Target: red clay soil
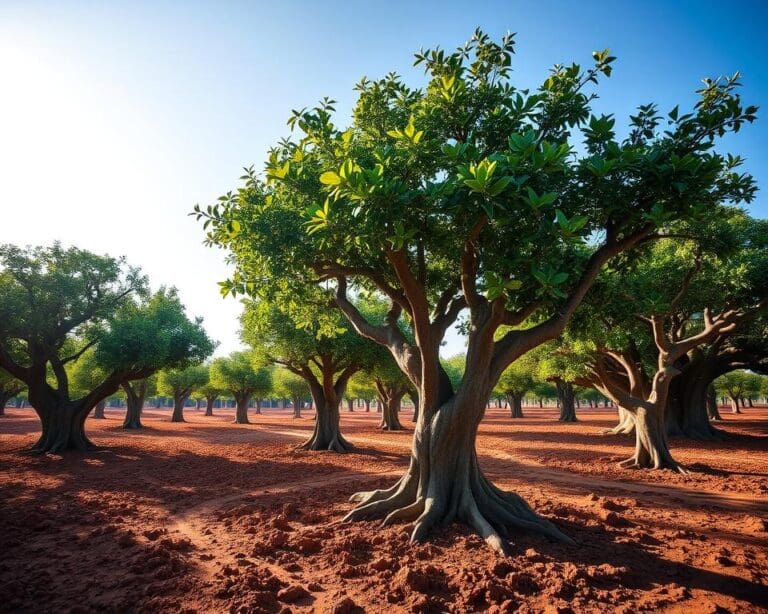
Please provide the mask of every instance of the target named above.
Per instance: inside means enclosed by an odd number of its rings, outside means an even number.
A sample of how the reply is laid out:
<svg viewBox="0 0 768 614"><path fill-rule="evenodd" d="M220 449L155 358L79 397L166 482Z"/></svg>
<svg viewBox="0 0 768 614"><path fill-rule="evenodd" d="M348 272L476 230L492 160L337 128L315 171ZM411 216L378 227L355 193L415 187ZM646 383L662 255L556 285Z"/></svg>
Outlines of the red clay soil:
<svg viewBox="0 0 768 614"><path fill-rule="evenodd" d="M611 410L580 410L578 424L558 424L554 409L525 408L526 419L509 419L506 410L492 409L483 423L478 445L483 468L499 486L519 493L578 542L577 546L558 545L536 535L516 534L510 558L494 556L481 539L459 525L443 530L428 544L410 545L407 526L379 528L376 523L340 524L352 492L389 485L407 464L411 432L379 432L377 413L344 413L342 429L359 450L351 455L297 451L294 446L312 431L312 415L293 420L288 410L267 410L250 425L232 425L232 410L219 410L213 418L188 408L186 423L173 424L165 411L145 410L143 432L121 430L122 411L107 409L107 420L88 419L87 430L103 451L39 457L26 456L22 449L35 441L38 424L31 411L10 408L0 422L0 606L2 612L388 612L710 612L760 612L768 609L768 412L764 407L726 418L722 427L732 435L726 443L672 440L673 453L694 472L688 476L618 469L615 463L631 453L633 438L597 434L616 421Z"/></svg>

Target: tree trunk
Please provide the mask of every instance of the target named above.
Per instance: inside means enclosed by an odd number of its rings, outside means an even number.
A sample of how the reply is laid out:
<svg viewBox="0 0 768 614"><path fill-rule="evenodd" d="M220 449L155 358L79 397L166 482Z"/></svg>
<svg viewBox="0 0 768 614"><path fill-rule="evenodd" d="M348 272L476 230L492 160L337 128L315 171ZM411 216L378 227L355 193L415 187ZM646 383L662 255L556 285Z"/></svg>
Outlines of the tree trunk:
<svg viewBox="0 0 768 614"><path fill-rule="evenodd" d="M573 384L559 379L556 382L557 391L560 404L560 414L558 420L561 422L576 422L577 420L575 409Z"/></svg>
<svg viewBox="0 0 768 614"><path fill-rule="evenodd" d="M671 455L667 438L667 430L662 409L650 404L646 407L638 407L634 413L636 441L635 451L632 457L620 463L622 467L657 469L668 469L684 473L683 469Z"/></svg>
<svg viewBox="0 0 768 614"><path fill-rule="evenodd" d="M379 425L379 428L387 431L402 430L402 426L399 419L399 413L401 406L401 401L403 394L394 393L390 395L382 401L383 408L382 419Z"/></svg>
<svg viewBox="0 0 768 614"><path fill-rule="evenodd" d="M204 415L207 416L213 416L214 402L215 404L216 397L207 397L206 400L206 410Z"/></svg>
<svg viewBox="0 0 768 614"><path fill-rule="evenodd" d="M233 423L238 424L249 424L248 410L250 399L248 395L238 394L235 396L236 400L236 407L235 418Z"/></svg>
<svg viewBox="0 0 768 614"><path fill-rule="evenodd" d="M508 394L507 399L509 405L511 418L524 418L522 407L522 395Z"/></svg>
<svg viewBox="0 0 768 614"><path fill-rule="evenodd" d="M620 406L619 405L618 410L619 423L615 427L600 431L600 434L605 435L630 434L633 432L635 423L634 418L631 412Z"/></svg>
<svg viewBox="0 0 768 614"><path fill-rule="evenodd" d="M365 412L368 413L370 412L370 399L365 398L367 399L364 400L365 408Z"/></svg>
<svg viewBox="0 0 768 614"><path fill-rule="evenodd" d="M0 393L0 417L5 416L5 407L9 400L11 399L12 395L8 393Z"/></svg>
<svg viewBox="0 0 768 614"><path fill-rule="evenodd" d="M739 401L737 397L730 397L731 409L732 413L735 414L740 414L741 412L739 406Z"/></svg>
<svg viewBox="0 0 768 614"><path fill-rule="evenodd" d="M414 410L412 418L412 422L417 423L419 416L420 405L418 393L413 392L408 394L411 399L414 407Z"/></svg>
<svg viewBox="0 0 768 614"><path fill-rule="evenodd" d="M720 415L717 402L717 398L714 386L710 384L707 391L706 401L707 411L708 418L713 421L722 421L722 417Z"/></svg>
<svg viewBox="0 0 768 614"><path fill-rule="evenodd" d="M145 399L146 391L146 382L143 381L136 384L127 383L122 386L126 394L127 403L126 404L126 413L123 425L124 429L142 429L141 416Z"/></svg>
<svg viewBox="0 0 768 614"><path fill-rule="evenodd" d="M347 399L348 411L349 412L354 412L354 400L352 399Z"/></svg>
<svg viewBox="0 0 768 614"><path fill-rule="evenodd" d="M105 412L106 400L102 400L94 407L94 411L93 418L100 419L105 419Z"/></svg>
<svg viewBox="0 0 768 614"><path fill-rule="evenodd" d="M293 409L293 418L302 418L301 411L301 406L302 402L300 397L293 397L292 401Z"/></svg>
<svg viewBox="0 0 768 614"><path fill-rule="evenodd" d="M185 422L184 413L184 408L188 395L176 395L174 398L173 413L172 411L171 422Z"/></svg>
<svg viewBox="0 0 768 614"><path fill-rule="evenodd" d="M323 450L329 450L341 453L351 451L353 447L342 435L340 431L340 414L338 401L329 403L325 399L315 398L316 416L314 431L310 439L303 444L301 448L314 451Z"/></svg>
<svg viewBox="0 0 768 614"><path fill-rule="evenodd" d="M717 374L714 370L716 364L705 359L695 359L683 367L681 373L670 383L670 395L665 414L668 436L679 436L688 437L699 440L720 441L727 439L727 433L711 425L707 407L707 394L712 382Z"/></svg>
<svg viewBox="0 0 768 614"><path fill-rule="evenodd" d="M504 540L514 528L533 530L570 543L574 543L547 520L537 515L522 498L513 493L501 491L487 480L479 467L475 446L477 429L485 410L485 402L492 386L474 386L466 374L459 394L450 397L431 412L422 405L416 428L408 471L395 485L388 489L356 493L351 499L361 504L346 516L345 520L384 518L384 525L397 521L414 522L412 541L423 541L434 527L448 525L455 521L463 522L478 532L495 551L506 554L509 548ZM420 399L429 398L423 389Z"/></svg>
<svg viewBox="0 0 768 614"><path fill-rule="evenodd" d="M88 438L85 433L85 421L93 407L85 404L84 399L74 402L57 399L52 395L34 392L30 388L30 402L41 420L42 432L38 440L30 450L35 453L57 453L69 450L91 451L98 448Z"/></svg>
<svg viewBox="0 0 768 614"><path fill-rule="evenodd" d="M258 415L261 415L261 399L256 399L255 404L255 409L254 413Z"/></svg>
<svg viewBox="0 0 768 614"><path fill-rule="evenodd" d="M538 401L539 408L543 408L543 399L541 398L539 398Z"/></svg>

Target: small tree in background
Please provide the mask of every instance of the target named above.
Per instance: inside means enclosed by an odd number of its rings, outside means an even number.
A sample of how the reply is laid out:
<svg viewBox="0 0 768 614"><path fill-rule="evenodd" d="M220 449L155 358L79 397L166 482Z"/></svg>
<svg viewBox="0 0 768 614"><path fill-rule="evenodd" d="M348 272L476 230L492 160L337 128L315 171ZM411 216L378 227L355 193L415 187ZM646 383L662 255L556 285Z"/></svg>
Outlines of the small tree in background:
<svg viewBox="0 0 768 614"><path fill-rule="evenodd" d="M0 368L0 416L4 416L5 407L9 400L20 394L24 389L24 384Z"/></svg>
<svg viewBox="0 0 768 614"><path fill-rule="evenodd" d="M301 418L302 399L309 395L309 389L305 379L283 367L278 367L273 374L273 388L275 393L280 397L290 399L293 407L293 418Z"/></svg>
<svg viewBox="0 0 768 614"><path fill-rule="evenodd" d="M182 369L163 370L159 374L157 388L159 393L173 398L174 406L170 422L184 422L184 406L194 390L208 381L208 369L200 364Z"/></svg>
<svg viewBox="0 0 768 614"><path fill-rule="evenodd" d="M234 423L241 424L249 424L247 411L252 397L263 398L271 392L272 386L272 377L269 369L255 363L254 355L250 352L240 351L231 353L228 357L216 358L210 368L210 383L217 388L224 390L232 394L236 402L236 414Z"/></svg>

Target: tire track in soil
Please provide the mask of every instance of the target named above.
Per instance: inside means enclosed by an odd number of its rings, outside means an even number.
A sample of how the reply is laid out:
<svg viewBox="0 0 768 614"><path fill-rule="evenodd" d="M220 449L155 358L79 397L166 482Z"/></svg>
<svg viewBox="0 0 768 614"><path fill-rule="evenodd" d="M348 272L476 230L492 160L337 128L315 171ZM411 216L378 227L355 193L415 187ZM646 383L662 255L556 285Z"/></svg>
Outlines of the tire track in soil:
<svg viewBox="0 0 768 614"><path fill-rule="evenodd" d="M187 508L170 528L169 532L177 532L189 539L197 551L216 551L216 556L198 555L198 563L205 576L211 579L226 565L238 566L239 559L214 543L215 537L214 533L207 534L203 531L209 527L207 521L200 519L227 504L247 498L252 498L290 493L294 493L300 490L308 491L327 486L347 482L357 482L362 484L375 481L385 477L395 477L401 474L398 470L384 473L350 472L341 472L325 476L309 478L292 482L289 486L267 486L256 489L246 490L206 500L196 505ZM296 579L287 571L278 565L270 563L258 557L259 564L274 574L278 579L289 584L295 583ZM161 482L150 478L150 482Z"/></svg>

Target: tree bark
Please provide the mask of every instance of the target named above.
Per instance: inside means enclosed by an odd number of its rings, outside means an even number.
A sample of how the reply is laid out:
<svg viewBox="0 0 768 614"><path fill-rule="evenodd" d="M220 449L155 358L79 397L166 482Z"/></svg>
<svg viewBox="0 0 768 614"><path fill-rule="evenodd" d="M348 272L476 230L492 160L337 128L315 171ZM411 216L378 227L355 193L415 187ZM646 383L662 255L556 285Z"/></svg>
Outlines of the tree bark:
<svg viewBox="0 0 768 614"><path fill-rule="evenodd" d="M5 409L6 405L13 395L9 393L0 393L0 417L5 416Z"/></svg>
<svg viewBox="0 0 768 614"><path fill-rule="evenodd" d="M673 458L669 449L666 425L663 416L663 412L658 411L657 407L651 408L639 407L634 416L635 425L636 443L635 451L632 457L620 463L622 467L657 469L670 469L675 471L684 472L678 462Z"/></svg>
<svg viewBox="0 0 768 614"><path fill-rule="evenodd" d="M365 398L367 399L364 400L365 408L365 412L368 413L370 412L370 403L371 403L370 399Z"/></svg>
<svg viewBox="0 0 768 614"><path fill-rule="evenodd" d="M327 450L343 453L353 450L354 446L343 437L340 430L340 405L349 378L357 369L349 366L334 382L334 366L329 356L322 356L321 361L323 367L320 381L307 368L304 376L309 386L315 409L315 422L313 435L299 448L312 451Z"/></svg>
<svg viewBox="0 0 768 614"><path fill-rule="evenodd" d="M727 433L711 425L707 405L707 395L712 382L719 374L716 370L717 366L716 362L701 356L697 356L688 363L682 366L681 373L670 383L670 393L666 414L667 435L688 437L699 440L720 441L727 439Z"/></svg>
<svg viewBox="0 0 768 614"><path fill-rule="evenodd" d="M105 412L106 400L103 400L96 404L94 408L93 418L98 419L105 419Z"/></svg>
<svg viewBox="0 0 768 614"><path fill-rule="evenodd" d="M713 421L722 421L722 417L720 415L718 406L716 393L713 385L711 383L708 387L706 400L707 412L708 418Z"/></svg>
<svg viewBox="0 0 768 614"><path fill-rule="evenodd" d="M146 381L140 381L134 384L124 383L122 386L126 394L126 413L123 425L124 429L142 429L141 416L145 399L147 387Z"/></svg>
<svg viewBox="0 0 768 614"><path fill-rule="evenodd" d="M524 418L522 407L522 395L514 394L507 394L507 401L509 405L511 418Z"/></svg>
<svg viewBox="0 0 768 614"><path fill-rule="evenodd" d="M74 402L58 398L54 393L38 391L30 387L30 403L41 420L42 432L38 440L30 450L34 453L58 453L68 450L90 451L98 448L85 435L85 421L93 406L86 404L86 399L80 399Z"/></svg>
<svg viewBox="0 0 768 614"><path fill-rule="evenodd" d="M207 416L213 416L214 402L215 404L216 397L206 397L206 410L204 415Z"/></svg>
<svg viewBox="0 0 768 614"><path fill-rule="evenodd" d="M402 426L399 419L399 413L401 406L402 398L405 394L405 390L376 381L376 386L379 393L379 403L381 403L383 408L382 415L382 419L379 425L379 429L389 431L402 430Z"/></svg>
<svg viewBox="0 0 768 614"><path fill-rule="evenodd" d="M173 410L170 422L185 422L184 413L184 406L190 394L176 394L174 398Z"/></svg>
<svg viewBox="0 0 768 614"><path fill-rule="evenodd" d="M292 397L293 413L293 418L302 418L301 411L301 406L302 402L300 397Z"/></svg>
<svg viewBox="0 0 768 614"><path fill-rule="evenodd" d="M735 414L739 414L743 412L740 411L739 404L739 399L736 397L730 397L731 411L731 413Z"/></svg>
<svg viewBox="0 0 768 614"><path fill-rule="evenodd" d="M556 383L558 398L560 402L560 414L558 420L561 422L576 422L577 420L575 409L575 401L573 384L557 378Z"/></svg>
<svg viewBox="0 0 768 614"><path fill-rule="evenodd" d="M254 413L258 415L261 415L261 399L256 399L255 404L255 409Z"/></svg>
<svg viewBox="0 0 768 614"><path fill-rule="evenodd" d="M605 435L630 434L634 431L634 419L631 412L620 406L619 405L618 410L619 423L615 427L603 430L599 433Z"/></svg>
<svg viewBox="0 0 768 614"><path fill-rule="evenodd" d="M250 396L245 394L235 394L236 406L235 418L233 423L238 424L250 424L248 416L248 409L250 401Z"/></svg>
<svg viewBox="0 0 768 614"><path fill-rule="evenodd" d="M354 412L354 400L352 399L347 399L347 406L348 412Z"/></svg>

